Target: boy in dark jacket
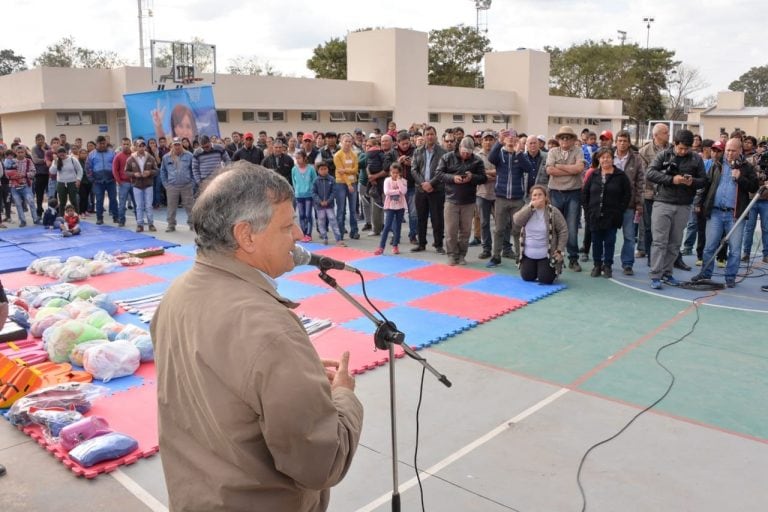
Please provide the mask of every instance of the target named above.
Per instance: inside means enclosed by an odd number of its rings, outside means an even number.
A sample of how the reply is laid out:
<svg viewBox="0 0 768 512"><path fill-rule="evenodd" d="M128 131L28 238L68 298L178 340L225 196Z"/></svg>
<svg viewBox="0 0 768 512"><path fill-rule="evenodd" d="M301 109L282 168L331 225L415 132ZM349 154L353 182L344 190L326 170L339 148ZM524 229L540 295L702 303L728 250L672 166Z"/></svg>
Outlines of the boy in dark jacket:
<svg viewBox="0 0 768 512"><path fill-rule="evenodd" d="M317 225L323 243L327 245L328 241L327 231L329 224L333 232L338 246L346 246L346 244L342 239L336 218L334 206L334 196L335 178L329 175L329 169L328 164L324 161L316 162L318 176L313 185L313 203L317 220Z"/></svg>

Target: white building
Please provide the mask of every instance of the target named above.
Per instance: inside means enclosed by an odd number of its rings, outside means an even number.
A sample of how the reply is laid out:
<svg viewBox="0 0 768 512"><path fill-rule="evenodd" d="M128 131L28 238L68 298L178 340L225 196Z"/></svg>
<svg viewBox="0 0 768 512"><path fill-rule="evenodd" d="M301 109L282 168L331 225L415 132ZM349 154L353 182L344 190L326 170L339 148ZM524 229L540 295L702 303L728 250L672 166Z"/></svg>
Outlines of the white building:
<svg viewBox="0 0 768 512"><path fill-rule="evenodd" d="M488 128L498 130L507 126L529 133L553 135L561 125L571 125L577 132L586 127L598 132L604 129L619 131L624 119L621 100L595 100L550 96L548 92L550 62L548 53L531 50L496 52L485 55L485 89L428 85L428 34L399 28L350 33L347 40L348 80L336 80L259 76L217 75L214 93L222 136L236 131L328 131L345 132L358 127L367 132L377 127L385 131L388 120L394 120L400 128L407 128L413 123L429 123L439 130L460 125L467 133ZM50 137L64 132L71 141L78 136L90 141L100 134L109 134L113 141L129 134L122 94L153 90L149 68L123 67L111 70L58 68L39 68L0 77L0 130L7 141L17 136L29 144L38 132Z"/></svg>

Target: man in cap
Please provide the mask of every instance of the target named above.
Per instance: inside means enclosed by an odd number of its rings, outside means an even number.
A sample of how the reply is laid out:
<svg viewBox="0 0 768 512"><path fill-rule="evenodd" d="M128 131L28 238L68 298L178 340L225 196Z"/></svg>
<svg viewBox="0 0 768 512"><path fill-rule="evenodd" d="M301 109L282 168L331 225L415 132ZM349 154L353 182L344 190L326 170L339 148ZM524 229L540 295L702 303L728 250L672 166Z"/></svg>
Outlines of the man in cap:
<svg viewBox="0 0 768 512"><path fill-rule="evenodd" d="M553 206L559 209L565 218L568 228L568 236L567 249L570 269L576 272L580 272L581 268L578 261L578 233L582 179L581 177L584 170L584 157L580 148L575 147L577 137L573 129L568 126L562 126L558 131L555 137L558 141L559 147L552 148L547 154L546 171L549 176L549 185L551 202Z"/></svg>
<svg viewBox="0 0 768 512"><path fill-rule="evenodd" d="M613 139L614 141L613 133L609 130L605 130L600 133L599 138L599 147L604 148L612 149L613 145Z"/></svg>
<svg viewBox="0 0 768 512"><path fill-rule="evenodd" d="M167 227L166 232L173 232L176 228L176 212L180 198L188 219L191 219L191 213L194 202L194 182L192 172L192 164L193 158L192 154L184 149L180 137L174 137L171 149L162 159L160 171L161 181L166 190L168 200L167 217ZM251 143L253 145L253 137L251 133ZM191 220L188 220L191 229Z"/></svg>
<svg viewBox="0 0 768 512"><path fill-rule="evenodd" d="M261 148L260 148L255 144L254 135L250 132L246 132L243 137L243 146L236 150L232 158L233 161L245 160L254 164L260 165L264 159L264 154Z"/></svg>

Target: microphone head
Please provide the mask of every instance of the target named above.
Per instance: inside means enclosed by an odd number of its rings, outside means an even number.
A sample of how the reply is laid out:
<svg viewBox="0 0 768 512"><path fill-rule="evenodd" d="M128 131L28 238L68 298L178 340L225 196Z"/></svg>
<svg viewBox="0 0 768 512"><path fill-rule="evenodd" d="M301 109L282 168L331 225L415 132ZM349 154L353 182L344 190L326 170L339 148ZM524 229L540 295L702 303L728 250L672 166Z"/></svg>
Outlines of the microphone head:
<svg viewBox="0 0 768 512"><path fill-rule="evenodd" d="M291 252L293 257L294 265L297 266L306 265L310 263L311 257L311 253L304 248L303 246L296 244Z"/></svg>

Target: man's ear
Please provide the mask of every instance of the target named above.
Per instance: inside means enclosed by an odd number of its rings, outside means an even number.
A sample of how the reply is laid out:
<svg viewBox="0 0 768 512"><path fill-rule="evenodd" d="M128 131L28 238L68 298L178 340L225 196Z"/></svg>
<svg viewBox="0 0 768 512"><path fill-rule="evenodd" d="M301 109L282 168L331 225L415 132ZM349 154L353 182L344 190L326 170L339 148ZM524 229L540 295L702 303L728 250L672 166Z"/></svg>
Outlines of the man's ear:
<svg viewBox="0 0 768 512"><path fill-rule="evenodd" d="M257 245L254 240L253 231L249 223L244 221L239 221L233 228L233 235L238 245L238 249L251 254L255 249Z"/></svg>

